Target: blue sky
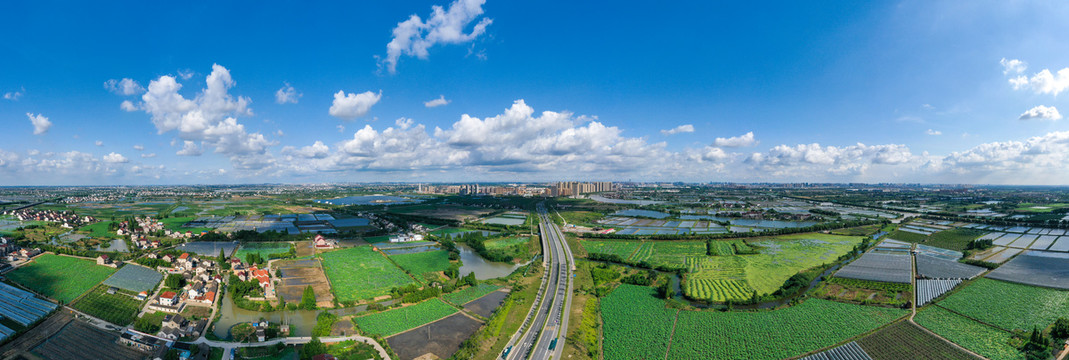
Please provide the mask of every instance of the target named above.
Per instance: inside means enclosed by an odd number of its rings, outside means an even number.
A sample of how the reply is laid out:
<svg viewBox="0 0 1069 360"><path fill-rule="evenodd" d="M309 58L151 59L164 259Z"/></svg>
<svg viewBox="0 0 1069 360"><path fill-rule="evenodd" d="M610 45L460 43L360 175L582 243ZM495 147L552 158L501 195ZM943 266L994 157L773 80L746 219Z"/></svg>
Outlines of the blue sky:
<svg viewBox="0 0 1069 360"><path fill-rule="evenodd" d="M304 4L264 2L259 9L240 4L6 2L0 5L0 57L0 121L9 135L0 140L0 185L415 181L538 181L571 180L796 181L1064 184L1069 172L1069 132L1058 110L1068 106L1069 68L1069 6L1062 2L951 2L747 3L681 2L651 8L650 3L503 2L458 1ZM440 107L424 104L442 98Z"/></svg>

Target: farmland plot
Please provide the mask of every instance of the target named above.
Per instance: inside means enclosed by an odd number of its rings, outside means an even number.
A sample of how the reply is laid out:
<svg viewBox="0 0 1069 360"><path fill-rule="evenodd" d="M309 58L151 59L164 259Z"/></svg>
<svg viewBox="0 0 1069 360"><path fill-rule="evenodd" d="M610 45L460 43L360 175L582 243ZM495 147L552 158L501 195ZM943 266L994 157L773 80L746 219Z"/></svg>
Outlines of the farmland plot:
<svg viewBox="0 0 1069 360"><path fill-rule="evenodd" d="M663 359L667 351L677 311L665 308L664 302L654 297L655 289L624 284L616 289L600 303L603 322L604 340L604 358L609 360L626 359Z"/></svg>
<svg viewBox="0 0 1069 360"><path fill-rule="evenodd" d="M938 307L927 307L916 315L915 320L918 324L947 339L965 348L989 359L996 360L1012 360L1023 359L1018 349L1010 344L1011 334L1007 332L993 328Z"/></svg>
<svg viewBox="0 0 1069 360"><path fill-rule="evenodd" d="M947 259L934 257L923 254L917 254L915 258L918 274L924 277L935 279L970 279L983 273L986 269L981 267L970 265Z"/></svg>
<svg viewBox="0 0 1069 360"><path fill-rule="evenodd" d="M367 245L328 252L321 254L324 268L332 286L335 294L339 301L351 301L365 299L387 294L391 288L405 286L416 282L412 278L379 253L374 251Z"/></svg>
<svg viewBox="0 0 1069 360"><path fill-rule="evenodd" d="M160 282L164 278L162 274L152 269L134 264L127 264L102 283L105 285L136 292L147 291L153 290Z"/></svg>
<svg viewBox="0 0 1069 360"><path fill-rule="evenodd" d="M844 267L837 272L835 276L839 277L865 280L889 282L904 283L910 283L912 275L911 266L911 260L908 253L902 254L891 254L868 252Z"/></svg>
<svg viewBox="0 0 1069 360"><path fill-rule="evenodd" d="M856 342L851 342L819 353L804 357L798 360L873 360Z"/></svg>
<svg viewBox="0 0 1069 360"><path fill-rule="evenodd" d="M412 329L443 318L458 312L456 308L436 298L413 305L355 318L356 324L359 328L367 333L384 336L389 336Z"/></svg>
<svg viewBox="0 0 1069 360"><path fill-rule="evenodd" d="M1069 290L1069 254L1038 251L1027 251L987 275L988 278L1002 280L1017 283L1038 286Z"/></svg>
<svg viewBox="0 0 1069 360"><path fill-rule="evenodd" d="M906 321L899 321L857 341L858 345L874 360L898 360L903 359L926 360L971 360L976 358L967 353L926 332L916 325Z"/></svg>
<svg viewBox="0 0 1069 360"><path fill-rule="evenodd" d="M1056 290L981 278L937 303L940 306L999 327L1007 331L1016 329L1029 330L1035 327L1045 328L1058 318L1069 314L1069 291Z"/></svg>
<svg viewBox="0 0 1069 360"><path fill-rule="evenodd" d="M117 271L114 268L96 265L95 261L91 260L50 254L45 254L37 257L32 263L25 265L5 275L10 279L34 290L46 296L68 303L89 290Z"/></svg>
<svg viewBox="0 0 1069 360"><path fill-rule="evenodd" d="M949 279L945 280L917 280L916 287L916 300L917 306L922 306L939 296L951 290L963 281L959 279Z"/></svg>

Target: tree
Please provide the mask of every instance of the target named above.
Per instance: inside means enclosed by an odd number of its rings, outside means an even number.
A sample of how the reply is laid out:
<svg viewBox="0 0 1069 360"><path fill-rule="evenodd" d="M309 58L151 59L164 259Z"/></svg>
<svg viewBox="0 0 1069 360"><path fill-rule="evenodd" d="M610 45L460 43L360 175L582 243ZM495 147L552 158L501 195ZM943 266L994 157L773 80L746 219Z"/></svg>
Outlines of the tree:
<svg viewBox="0 0 1069 360"><path fill-rule="evenodd" d="M1050 333L1052 337L1059 339L1069 338L1069 318L1058 318L1052 328Z"/></svg>
<svg viewBox="0 0 1069 360"><path fill-rule="evenodd" d="M300 304L300 308L304 310L316 310L316 298L313 287L309 285L304 290L301 300Z"/></svg>
<svg viewBox="0 0 1069 360"><path fill-rule="evenodd" d="M184 286L185 278L180 274L171 274L167 276L165 282L165 286L172 289L178 289Z"/></svg>
<svg viewBox="0 0 1069 360"><path fill-rule="evenodd" d="M223 248L222 250L221 248L218 257L218 262L221 263L225 262L226 258Z"/></svg>
<svg viewBox="0 0 1069 360"><path fill-rule="evenodd" d="M170 349L165 353L164 360L179 360L180 356L177 350L172 348L173 349Z"/></svg>
<svg viewBox="0 0 1069 360"><path fill-rule="evenodd" d="M300 351L300 360L311 360L314 356L322 354L326 352L326 346L320 341L318 337L313 336L310 342L303 345Z"/></svg>

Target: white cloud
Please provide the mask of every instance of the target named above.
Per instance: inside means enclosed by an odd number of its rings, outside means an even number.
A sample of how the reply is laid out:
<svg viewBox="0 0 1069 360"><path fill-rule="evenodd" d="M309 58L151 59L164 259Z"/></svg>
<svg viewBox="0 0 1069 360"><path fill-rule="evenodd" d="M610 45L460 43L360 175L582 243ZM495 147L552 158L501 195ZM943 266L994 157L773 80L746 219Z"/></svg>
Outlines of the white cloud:
<svg viewBox="0 0 1069 360"><path fill-rule="evenodd" d="M146 148L142 145L138 144L139 145L134 145L133 148L138 151L142 151Z"/></svg>
<svg viewBox="0 0 1069 360"><path fill-rule="evenodd" d="M34 115L30 113L26 113L34 128L33 135L41 135L47 132L51 128L52 124L48 117L46 117L41 114Z"/></svg>
<svg viewBox="0 0 1069 360"><path fill-rule="evenodd" d="M345 120L354 120L367 114L373 105L374 105L381 99L381 91L377 93L369 91L360 94L352 93L347 94L343 91L338 91L334 96L333 103L329 110L329 114L335 117Z"/></svg>
<svg viewBox="0 0 1069 360"><path fill-rule="evenodd" d="M1021 60L1015 59L1009 60L1005 58L1001 58L1000 63L1004 69L1003 74L1016 73L1020 73L1024 72L1027 68L1027 64Z"/></svg>
<svg viewBox="0 0 1069 360"><path fill-rule="evenodd" d="M425 107L430 108L441 106L448 105L451 101L444 98L444 95L440 95L440 97L435 99L424 102Z"/></svg>
<svg viewBox="0 0 1069 360"><path fill-rule="evenodd" d="M486 0L456 0L449 4L447 9L437 5L432 6L432 13L425 23L417 14L412 14L408 19L397 24L392 33L393 37L387 45L387 56L379 63L391 73L395 73L398 60L402 55L415 56L425 60L428 56L428 49L437 44L458 44L468 42L473 40L485 32L486 27L492 23L492 19L484 17L480 18L483 13L482 7ZM480 20L472 27L470 32L465 32L469 25L476 19Z"/></svg>
<svg viewBox="0 0 1069 360"><path fill-rule="evenodd" d="M304 95L298 92L295 88L288 83L284 83L284 86L276 91L275 95L276 103L280 104L293 103L298 103L298 99Z"/></svg>
<svg viewBox="0 0 1069 360"><path fill-rule="evenodd" d="M16 101L20 98L22 97L25 92L25 88L20 88L22 89L18 91L8 92L4 93L3 98L6 100Z"/></svg>
<svg viewBox="0 0 1069 360"><path fill-rule="evenodd" d="M339 133L344 132L345 130L345 126L340 124L336 126L336 127Z"/></svg>
<svg viewBox="0 0 1069 360"><path fill-rule="evenodd" d="M176 131L178 136L183 142L183 148L177 152L178 155L195 156L204 152L196 142L228 157L234 166L251 169L268 165L267 148L277 143L268 140L262 133L248 131L244 125L237 122L237 116L253 116L250 98L232 95L227 92L236 85L227 68L213 63L212 71L205 79L205 87L198 92L194 98L188 99L178 92L182 87L175 77L164 75L149 83L148 91L141 97L142 101L138 108L151 115L151 119L160 134Z"/></svg>
<svg viewBox="0 0 1069 360"><path fill-rule="evenodd" d="M330 148L321 141L315 141L312 145L299 148L287 147L283 148L282 152L294 155L301 158L312 159L321 159L328 156Z"/></svg>
<svg viewBox="0 0 1069 360"><path fill-rule="evenodd" d="M103 161L107 163L126 163L130 161L124 156L115 152L111 152L103 157Z"/></svg>
<svg viewBox="0 0 1069 360"><path fill-rule="evenodd" d="M681 125L671 129L661 130L659 131L664 135L673 135L679 133L693 133L695 130L693 125L689 124L684 124L686 125Z"/></svg>
<svg viewBox="0 0 1069 360"><path fill-rule="evenodd" d="M185 156L199 156L203 154L203 150L193 141L187 140L183 142L183 148L176 153L176 155Z"/></svg>
<svg viewBox="0 0 1069 360"><path fill-rule="evenodd" d="M721 138L719 137L715 139L714 144L719 147L748 147L756 145L758 143L755 139L753 132L748 132L748 133L738 136L727 138Z"/></svg>
<svg viewBox="0 0 1069 360"><path fill-rule="evenodd" d="M140 110L134 103L128 100L124 100L120 105L120 109L127 112L134 112Z"/></svg>
<svg viewBox="0 0 1069 360"><path fill-rule="evenodd" d="M1037 73L1033 74L1030 78L1024 75L1020 75L1013 77L1008 80L1014 90L1031 89L1037 94L1048 94L1056 96L1060 93L1069 89L1069 68L1064 68L1054 73L1048 69L1044 69Z"/></svg>
<svg viewBox="0 0 1069 360"><path fill-rule="evenodd" d="M1043 105L1039 105L1023 113L1019 116L1019 120L1027 120L1034 119L1055 121L1062 119L1062 116L1057 109L1053 106L1048 107Z"/></svg>
<svg viewBox="0 0 1069 360"><path fill-rule="evenodd" d="M936 136L938 135L942 135L942 132L937 130L929 129L926 132L927 135Z"/></svg>
<svg viewBox="0 0 1069 360"><path fill-rule="evenodd" d="M188 80L192 78L193 77L195 73L190 69L186 69L184 70L178 70L178 73L177 71L179 77L184 80Z"/></svg>
<svg viewBox="0 0 1069 360"><path fill-rule="evenodd" d="M100 140L96 140L94 143L94 145L99 147L104 145L104 143Z"/></svg>
<svg viewBox="0 0 1069 360"><path fill-rule="evenodd" d="M120 80L110 79L104 83L104 88L113 93L120 95L129 96L138 94L144 92L144 88L134 80L128 78L124 78Z"/></svg>
<svg viewBox="0 0 1069 360"><path fill-rule="evenodd" d="M145 153L140 155L142 159L143 158L152 158L156 157L156 153Z"/></svg>

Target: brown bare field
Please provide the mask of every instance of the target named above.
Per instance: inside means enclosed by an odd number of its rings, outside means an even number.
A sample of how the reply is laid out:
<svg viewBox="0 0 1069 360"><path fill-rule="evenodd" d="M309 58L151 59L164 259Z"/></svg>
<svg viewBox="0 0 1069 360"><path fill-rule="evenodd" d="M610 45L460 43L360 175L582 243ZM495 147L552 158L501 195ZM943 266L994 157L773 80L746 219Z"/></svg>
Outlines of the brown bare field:
<svg viewBox="0 0 1069 360"><path fill-rule="evenodd" d="M288 303L299 303L303 294L304 289L308 286L312 286L316 295L317 305L321 307L329 307L333 306L334 297L331 291L329 282L318 259L309 259L305 260L286 260L275 262L274 267L280 270L282 275L281 282L277 289L279 295Z"/></svg>
<svg viewBox="0 0 1069 360"><path fill-rule="evenodd" d="M389 345L397 354L399 359L405 360L414 359L429 353L433 354L439 358L445 359L450 357L459 349L461 344L472 335L481 327L482 323L461 313L458 313L435 322L391 337L386 339Z"/></svg>

